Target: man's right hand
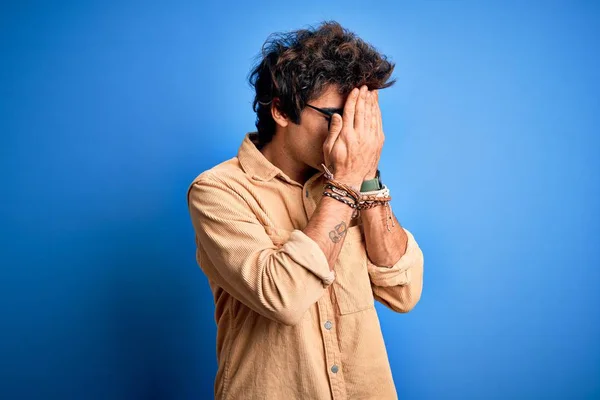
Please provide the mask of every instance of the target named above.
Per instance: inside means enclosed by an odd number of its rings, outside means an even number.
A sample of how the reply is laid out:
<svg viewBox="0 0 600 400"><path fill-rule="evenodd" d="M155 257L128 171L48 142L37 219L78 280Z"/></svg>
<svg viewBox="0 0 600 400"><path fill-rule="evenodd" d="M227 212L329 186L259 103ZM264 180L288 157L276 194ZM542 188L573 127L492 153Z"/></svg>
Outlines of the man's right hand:
<svg viewBox="0 0 600 400"><path fill-rule="evenodd" d="M366 85L359 89L355 88L349 95L345 103L343 119L336 113L332 118L329 134L323 145L325 164L332 172L336 181L340 182L359 189L365 177L373 167L372 160L379 158L374 156L376 152L380 151L381 145L379 137L372 132L376 128L377 122L375 109L376 101L374 92L369 92Z"/></svg>

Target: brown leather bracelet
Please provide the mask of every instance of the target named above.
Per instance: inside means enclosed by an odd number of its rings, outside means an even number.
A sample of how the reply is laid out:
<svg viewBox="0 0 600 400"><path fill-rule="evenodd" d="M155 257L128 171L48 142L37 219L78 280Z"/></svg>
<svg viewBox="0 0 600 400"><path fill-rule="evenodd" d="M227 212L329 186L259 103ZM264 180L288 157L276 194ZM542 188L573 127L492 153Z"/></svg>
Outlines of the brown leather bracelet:
<svg viewBox="0 0 600 400"><path fill-rule="evenodd" d="M357 202L360 197L360 188L358 191L350 186L335 180L333 175L331 171L323 164L322 165L325 171L326 184L330 184L348 192Z"/></svg>

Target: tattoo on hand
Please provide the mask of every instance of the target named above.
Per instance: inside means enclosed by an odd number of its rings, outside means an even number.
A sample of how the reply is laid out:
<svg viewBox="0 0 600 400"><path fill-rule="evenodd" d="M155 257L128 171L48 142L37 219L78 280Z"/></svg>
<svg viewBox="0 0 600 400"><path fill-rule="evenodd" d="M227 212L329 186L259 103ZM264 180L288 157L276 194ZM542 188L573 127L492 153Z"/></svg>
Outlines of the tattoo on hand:
<svg viewBox="0 0 600 400"><path fill-rule="evenodd" d="M337 243L345 236L347 229L346 223L342 221L339 225L335 226L334 230L333 230L329 232L329 236L332 241L332 242Z"/></svg>

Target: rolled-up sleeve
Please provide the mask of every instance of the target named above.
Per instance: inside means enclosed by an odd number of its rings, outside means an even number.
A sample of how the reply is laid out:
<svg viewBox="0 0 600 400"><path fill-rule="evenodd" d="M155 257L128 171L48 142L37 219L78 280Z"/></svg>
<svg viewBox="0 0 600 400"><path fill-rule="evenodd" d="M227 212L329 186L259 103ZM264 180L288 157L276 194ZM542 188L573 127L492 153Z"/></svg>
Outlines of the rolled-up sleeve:
<svg viewBox="0 0 600 400"><path fill-rule="evenodd" d="M394 266L382 266L376 265L368 259L367 266L374 295L376 299L389 308L397 312L409 312L419 301L422 293L424 260L423 253L411 232L404 228L408 238L406 252Z"/></svg>
<svg viewBox="0 0 600 400"><path fill-rule="evenodd" d="M326 287L334 281L334 272L330 270L327 258L317 243L300 230L292 231L287 241L279 247L274 244L244 198L230 186L209 175L198 180L191 185L188 191L188 207L196 235L197 245L208 259L201 267L208 277L241 302L256 312L268 318L287 325L294 325L299 322L308 308L322 296Z"/></svg>

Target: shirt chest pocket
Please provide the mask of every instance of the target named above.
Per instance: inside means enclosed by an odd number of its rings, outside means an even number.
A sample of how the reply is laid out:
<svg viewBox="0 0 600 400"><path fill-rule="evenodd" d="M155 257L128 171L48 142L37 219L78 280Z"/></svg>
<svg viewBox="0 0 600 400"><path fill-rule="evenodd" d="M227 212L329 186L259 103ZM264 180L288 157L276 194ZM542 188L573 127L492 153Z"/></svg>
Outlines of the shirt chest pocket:
<svg viewBox="0 0 600 400"><path fill-rule="evenodd" d="M334 290L338 305L340 314L344 315L360 311L374 307L374 299L367 267L367 258L365 245L359 225L348 228L344 242L336 263L335 270L336 277L332 285Z"/></svg>

